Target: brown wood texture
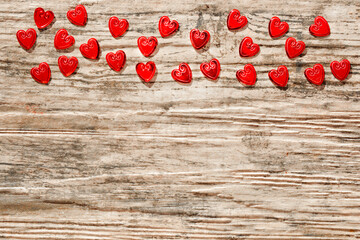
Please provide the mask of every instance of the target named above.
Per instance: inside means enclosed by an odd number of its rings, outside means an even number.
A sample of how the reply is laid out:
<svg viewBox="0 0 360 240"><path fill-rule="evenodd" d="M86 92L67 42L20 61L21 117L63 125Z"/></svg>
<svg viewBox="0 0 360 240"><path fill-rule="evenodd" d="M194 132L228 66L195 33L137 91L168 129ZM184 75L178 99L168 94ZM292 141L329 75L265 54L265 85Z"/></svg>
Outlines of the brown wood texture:
<svg viewBox="0 0 360 240"><path fill-rule="evenodd" d="M356 0L239 1L201 0L166 1L56 0L26 1L0 0L0 238L19 239L302 239L360 239L360 83L359 72L360 2ZM58 69L57 58L65 53L53 47L54 34L61 28L66 28L76 39L75 47L64 55L79 57L79 68L75 74L65 79ZM141 83L135 71L135 64L150 59L156 63L158 70L155 83L151 86ZM268 79L267 72L283 63L291 71L287 90L277 89ZM206 51L194 51L189 39L189 31L194 28L205 29L211 33L210 48ZM235 72L248 63L252 63L259 73L256 87L244 87L235 79ZM317 63L324 64L327 82L324 87L316 88L305 79L303 71ZM353 64L350 77L344 84L334 78L329 67L331 61L346 58ZM37 6L55 12L56 22L47 30L39 31L33 20L33 12ZM137 38L143 35L159 37L159 49L154 57L144 58L137 48ZM16 39L17 30L33 27L38 32L36 47L30 52L23 51ZM181 85L171 79L170 72L181 62L188 62L193 71L193 83L188 86ZM29 74L30 69L43 61L49 62L52 72L52 80L48 86L37 84ZM82 57L77 48L91 37L98 38L102 51L100 60L92 61ZM198 65L215 57L221 61L222 71L218 82L209 81L200 72ZM290 35L306 43L307 51L304 56L291 60L285 55L284 42ZM175 36L164 39L160 37L157 26L159 18L165 15L180 22L180 30ZM66 12L79 3L84 4L88 12L88 23L84 28L73 25L66 19ZM273 15L289 23L290 30L285 37L274 40L268 36L268 22ZM245 29L233 32L226 28L227 13L235 8L248 17L249 23ZM329 37L317 38L310 35L308 29L317 15L323 15L329 22L332 33ZM120 49L127 53L127 66L120 74L107 67L105 55ZM122 38L114 39L108 31L108 20L112 15L129 20L130 28ZM261 48L260 55L249 59L240 58L238 50L241 39L249 35Z"/></svg>

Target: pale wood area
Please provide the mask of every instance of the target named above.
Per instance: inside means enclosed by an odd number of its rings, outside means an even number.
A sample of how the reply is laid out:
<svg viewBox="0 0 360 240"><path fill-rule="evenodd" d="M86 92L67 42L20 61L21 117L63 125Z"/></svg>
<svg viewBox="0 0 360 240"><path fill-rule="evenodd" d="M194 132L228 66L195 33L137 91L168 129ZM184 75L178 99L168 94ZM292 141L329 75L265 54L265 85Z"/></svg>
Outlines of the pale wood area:
<svg viewBox="0 0 360 240"><path fill-rule="evenodd" d="M311 239L360 239L360 59L360 2L340 0L209 1L128 1L94 0L74 1L58 0L25 1L0 0L0 238L21 239ZM144 85L135 73L135 63L149 61L138 51L136 39L141 35L158 37L160 50L150 59L156 63L158 70L157 79L151 87ZM65 55L79 57L79 69L75 75L65 79L58 69L57 59L64 52L57 52L53 46L54 35L59 28L66 28L76 39L76 48ZM196 52L190 44L189 31L196 27L211 32L211 45L208 51ZM318 89L308 83L303 74L304 70L316 63L324 64L326 72L326 86ZM245 88L235 79L235 72L247 63L252 63L258 71L258 81L254 88ZM284 63L291 72L287 90L277 89L268 79L267 72ZM329 66L331 61L346 58L352 63L351 76L345 84L333 78ZM31 28L37 29L38 37L35 49L30 53L23 50L16 41L16 30ZM51 28L40 32L33 21L33 10L40 6L55 13L56 21ZM221 77L216 83L208 80L200 73L199 64L214 57L218 58L222 65ZM268 19L276 15L290 24L290 32L284 37L274 41L268 36ZM181 30L172 38L162 39L157 28L158 20L163 14L179 21ZM52 72L52 80L48 86L38 84L30 78L29 70L43 61L49 62ZM90 61L81 56L78 47L92 36L98 39L102 52L100 61ZM190 86L181 85L172 80L170 73L182 61L188 62L193 71L194 80ZM128 19L131 27L124 37L115 40L108 31L107 21L112 15ZM307 44L307 55L289 61L283 45L290 35ZM249 23L245 29L235 32L228 31L226 25L227 14L234 7L248 17ZM127 53L127 66L120 75L106 65L105 54L121 49ZM310 36L308 28L318 14L329 20L332 34L322 39ZM66 12L80 3L86 6L89 18L86 27L73 26L66 18ZM261 48L260 55L250 59L241 59L238 52L240 40L249 35Z"/></svg>

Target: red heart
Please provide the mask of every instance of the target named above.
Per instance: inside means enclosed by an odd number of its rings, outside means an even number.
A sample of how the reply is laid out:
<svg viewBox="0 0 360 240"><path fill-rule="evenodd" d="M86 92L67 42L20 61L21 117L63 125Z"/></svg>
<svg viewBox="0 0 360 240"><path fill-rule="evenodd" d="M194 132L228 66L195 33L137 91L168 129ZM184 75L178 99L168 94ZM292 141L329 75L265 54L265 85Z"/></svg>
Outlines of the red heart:
<svg viewBox="0 0 360 240"><path fill-rule="evenodd" d="M126 19L122 19L120 20L115 16L114 16L109 19L109 28L110 32L114 38L116 38L122 36L127 30L129 26L129 24L127 20Z"/></svg>
<svg viewBox="0 0 360 240"><path fill-rule="evenodd" d="M25 32L24 30L20 30L16 33L17 39L19 43L23 48L27 50L31 49L34 44L35 44L37 36L36 32L34 29L30 28Z"/></svg>
<svg viewBox="0 0 360 240"><path fill-rule="evenodd" d="M54 18L54 13L51 11L47 11L45 12L43 8L36 8L34 12L34 20L36 24L39 29L43 29L50 25Z"/></svg>
<svg viewBox="0 0 360 240"><path fill-rule="evenodd" d="M210 38L210 34L209 32L205 30L201 32L197 29L192 29L190 32L190 39L192 44L195 49L200 49L202 48L209 42Z"/></svg>
<svg viewBox="0 0 360 240"><path fill-rule="evenodd" d="M110 52L106 55L106 60L108 64L114 71L118 71L118 72L122 70L126 62L126 55L124 51L120 50L119 49L116 53Z"/></svg>
<svg viewBox="0 0 360 240"><path fill-rule="evenodd" d="M239 70L236 72L236 76L239 82L240 82L246 85L255 85L257 76L256 71L253 65L252 64L248 64L244 66L244 70Z"/></svg>
<svg viewBox="0 0 360 240"><path fill-rule="evenodd" d="M310 82L316 85L320 85L323 83L325 76L325 72L323 66L320 64L315 64L313 68L307 68L304 72L305 76L309 82Z"/></svg>
<svg viewBox="0 0 360 240"><path fill-rule="evenodd" d="M181 83L190 83L192 80L192 73L191 69L187 63L181 63L178 69L174 69L171 74L171 75L175 81L177 81Z"/></svg>
<svg viewBox="0 0 360 240"><path fill-rule="evenodd" d="M49 80L50 82L51 75L51 71L49 65L45 62L43 62L39 64L39 67L36 67L32 68L30 72L33 79L39 83L44 84L48 84Z"/></svg>
<svg viewBox="0 0 360 240"><path fill-rule="evenodd" d="M72 57L68 58L67 57L63 55L58 58L58 65L60 70L65 77L67 77L71 75L76 69L78 65L78 60L76 57Z"/></svg>
<svg viewBox="0 0 360 240"><path fill-rule="evenodd" d="M149 57L155 50L158 44L157 38L152 36L148 38L142 36L140 37L139 37L137 42L138 44L139 49L141 52L145 57Z"/></svg>
<svg viewBox="0 0 360 240"><path fill-rule="evenodd" d="M291 37L289 37L286 41L285 45L285 49L287 54L289 58L294 58L302 54L305 49L306 46L304 42L303 41L299 41L297 42L295 38Z"/></svg>
<svg viewBox="0 0 360 240"><path fill-rule="evenodd" d="M99 54L99 46L98 41L94 38L90 38L87 43L81 44L79 49L83 56L90 59L97 59Z"/></svg>
<svg viewBox="0 0 360 240"><path fill-rule="evenodd" d="M330 28L328 23L325 18L321 17L323 16L319 16L315 18L314 23L309 28L310 33L315 36L319 37L323 37L329 35L330 33Z"/></svg>
<svg viewBox="0 0 360 240"><path fill-rule="evenodd" d="M67 13L67 17L71 23L75 24L73 25L83 26L86 24L87 20L87 12L84 6L83 5L79 5L75 7L75 10L69 10Z"/></svg>
<svg viewBox="0 0 360 240"><path fill-rule="evenodd" d="M155 74L156 70L156 66L154 62L150 61L145 64L143 63L138 63L136 66L136 71L139 76L142 80L146 82L150 82L153 77Z"/></svg>
<svg viewBox="0 0 360 240"><path fill-rule="evenodd" d="M278 17L274 16L275 17L272 17L269 23L269 28L268 26L269 31L269 35L273 38L277 38L283 36L289 30L289 26L287 22L281 22L281 21Z"/></svg>
<svg viewBox="0 0 360 240"><path fill-rule="evenodd" d="M333 61L330 65L331 70L334 76L341 81L347 78L348 75L350 71L351 66L350 62L346 59L345 59L340 62L336 61Z"/></svg>
<svg viewBox="0 0 360 240"><path fill-rule="evenodd" d="M75 40L73 36L69 35L68 34L67 30L63 29L60 29L56 34L54 40L54 45L56 49L60 49L60 50L68 48L72 46L75 42Z"/></svg>
<svg viewBox="0 0 360 240"><path fill-rule="evenodd" d="M227 20L227 25L229 30L234 30L243 28L248 22L247 18L245 16L241 16L241 15L239 11L240 10L234 9L229 13Z"/></svg>
<svg viewBox="0 0 360 240"><path fill-rule="evenodd" d="M170 21L169 17L165 16L164 16L160 18L158 28L159 26L159 31L162 37L167 37L171 35L177 31L179 27L179 23L175 20Z"/></svg>
<svg viewBox="0 0 360 240"><path fill-rule="evenodd" d="M241 57L250 57L256 55L259 51L260 49L258 44L253 43L253 40L249 37L245 37L241 42L240 44L239 51Z"/></svg>
<svg viewBox="0 0 360 240"><path fill-rule="evenodd" d="M276 85L280 87L286 87L289 77L288 68L287 70L286 66L280 65L277 70L274 69L269 72L268 75L271 81Z"/></svg>
<svg viewBox="0 0 360 240"><path fill-rule="evenodd" d="M205 63L207 62L201 64L200 67L201 72L207 77L213 80L216 80L218 77L220 73L221 68L220 67L220 63L217 59L213 58L209 63Z"/></svg>

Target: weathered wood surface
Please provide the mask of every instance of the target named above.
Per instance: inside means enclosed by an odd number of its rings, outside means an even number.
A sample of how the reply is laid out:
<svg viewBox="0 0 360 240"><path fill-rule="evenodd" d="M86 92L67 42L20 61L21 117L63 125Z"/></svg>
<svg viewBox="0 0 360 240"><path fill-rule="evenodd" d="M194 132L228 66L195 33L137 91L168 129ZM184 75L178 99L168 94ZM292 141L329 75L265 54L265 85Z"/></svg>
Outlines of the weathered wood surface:
<svg viewBox="0 0 360 240"><path fill-rule="evenodd" d="M255 1L124 1L96 0L80 1L87 7L89 19L86 27L73 26L66 18L66 11L76 6L77 1L23 1L1 0L0 5L0 196L0 238L23 239L306 239L360 239L360 127L359 30L360 2L339 0ZM159 37L159 51L151 59L157 64L158 72L154 86L145 86L135 74L135 63L147 61L137 49L136 39L142 35ZM32 11L39 6L54 11L57 20L50 29L39 32L35 49L29 54L18 45L15 34L18 29L35 28ZM76 48L65 55L78 57L80 66L76 74L68 78L63 77L57 66L57 58L64 52L57 52L52 45L55 32L64 26L76 39ZM207 29L212 35L209 51L197 52L191 47L188 33L194 27ZM310 85L303 76L304 69L316 63L323 63L326 71L326 86L318 89ZM247 63L253 63L258 72L258 82L254 88L245 88L235 79L235 72ZM290 79L287 90L277 89L268 79L266 72L284 63L290 70ZM346 58L352 63L351 77L345 84L335 80L329 69L330 61ZM171 79L170 71L183 61L188 62L193 70L194 81L190 86L180 85ZM39 85L30 78L29 69L46 60L52 68L52 80L49 86ZM268 20L275 14L290 24L290 32L281 39L273 40L267 35ZM181 30L172 38L162 39L157 30L158 20L163 14L179 21ZM122 48L127 54L127 68L120 74L113 71L106 65L105 54ZM291 35L307 44L307 54L295 60L288 60L283 43ZM90 61L81 56L78 47L92 37L97 37L103 51L99 61ZM107 29L107 21L113 15L130 20L130 28L124 37L114 40ZM222 65L221 78L216 82L206 80L199 70L200 63L217 57ZM227 13L235 7L250 19L246 29L235 32L228 31L226 25ZM239 58L238 49L241 38L250 35L260 46L261 54L248 60ZM323 39L313 38L307 28L319 14L329 21L332 32L331 36Z"/></svg>

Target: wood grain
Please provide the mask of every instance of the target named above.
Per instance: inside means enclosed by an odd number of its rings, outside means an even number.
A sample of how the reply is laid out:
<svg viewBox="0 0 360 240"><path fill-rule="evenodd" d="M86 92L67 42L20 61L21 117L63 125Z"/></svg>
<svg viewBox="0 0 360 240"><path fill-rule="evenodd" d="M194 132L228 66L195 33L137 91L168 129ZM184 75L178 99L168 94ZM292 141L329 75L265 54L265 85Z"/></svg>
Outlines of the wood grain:
<svg viewBox="0 0 360 240"><path fill-rule="evenodd" d="M302 239L360 239L360 84L359 35L360 2L355 0L239 1L202 0L164 1L121 1L99 0L17 1L1 0L0 8L0 238L8 239ZM136 40L141 35L159 37L159 51L150 59L156 63L158 70L155 83L151 86L144 85L135 73L135 63L148 61L138 50ZM47 30L39 31L36 46L32 52L26 52L17 43L15 34L18 29L35 28L32 11L39 6L54 11L57 21ZM59 28L66 28L76 39L75 48L64 54L79 58L79 68L76 74L65 79L58 69L57 58L65 53L53 48L53 36ZM268 79L266 72L284 63L291 72L287 90L277 89ZM315 88L306 81L303 71L316 63L324 64L327 84L322 88ZM188 35L191 28L207 29L211 34L210 48L206 51L194 51ZM332 77L329 66L331 61L346 58L352 63L351 77L344 84ZM235 79L235 71L252 62L258 73L257 85L251 89L243 86ZM52 72L52 80L48 86L39 85L30 78L29 70L43 61L49 62ZM170 72L182 61L188 62L193 71L193 83L189 86L180 85L171 79ZM285 37L272 41L267 32L268 20L275 15L289 23L290 31ZM290 35L307 43L307 53L292 61L285 55L284 42ZM250 20L245 30L230 33L226 26L227 13L235 7ZM77 48L91 37L98 38L102 52L100 60L92 61L83 58ZM309 35L308 28L318 14L329 20L332 33L329 37L319 39ZM180 23L180 31L172 38L162 39L157 29L158 20L164 14ZM217 83L205 79L199 69L200 63L217 57L223 69ZM66 18L66 12L79 3L84 4L88 12L88 24L84 27L73 26ZM260 55L250 59L239 58L238 45L244 36L251 36L261 49ZM119 39L114 39L108 31L107 22L112 15L129 20L129 31ZM127 66L121 73L114 72L106 64L105 55L120 49L127 53Z"/></svg>

